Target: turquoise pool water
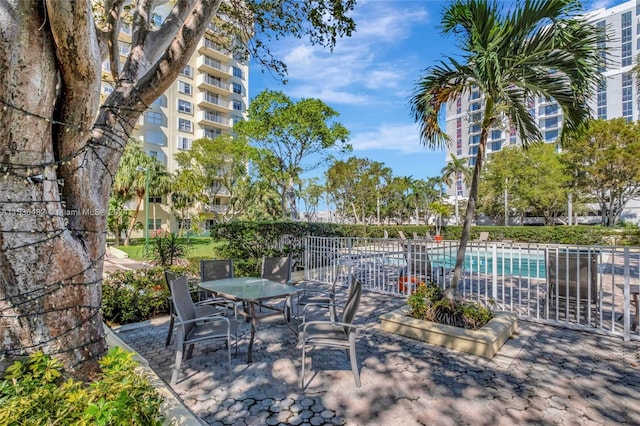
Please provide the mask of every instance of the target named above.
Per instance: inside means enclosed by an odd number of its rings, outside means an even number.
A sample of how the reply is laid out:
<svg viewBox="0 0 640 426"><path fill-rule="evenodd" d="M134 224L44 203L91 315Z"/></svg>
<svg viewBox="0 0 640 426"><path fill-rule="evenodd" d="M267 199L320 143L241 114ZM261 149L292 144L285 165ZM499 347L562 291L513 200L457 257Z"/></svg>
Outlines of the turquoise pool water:
<svg viewBox="0 0 640 426"><path fill-rule="evenodd" d="M526 278L542 278L546 276L545 262L544 253L539 252L519 251L509 251L505 250L496 252L495 261L498 275L511 276L516 276ZM466 272L486 274L492 274L494 270L494 257L493 252L482 250L468 250L465 257L464 268ZM452 270L455 266L455 253L449 254L429 252L429 257L433 267L443 267L448 270ZM384 258L383 263L390 265L406 265L406 261L403 255L391 255Z"/></svg>

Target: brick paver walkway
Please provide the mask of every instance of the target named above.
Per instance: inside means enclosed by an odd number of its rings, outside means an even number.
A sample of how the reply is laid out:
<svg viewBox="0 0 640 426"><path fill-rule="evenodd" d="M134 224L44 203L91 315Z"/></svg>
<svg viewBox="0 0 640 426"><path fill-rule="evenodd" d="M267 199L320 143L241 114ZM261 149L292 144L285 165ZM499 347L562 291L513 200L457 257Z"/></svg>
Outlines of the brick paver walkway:
<svg viewBox="0 0 640 426"><path fill-rule="evenodd" d="M304 392L299 389L300 353L296 337L282 322L269 320L260 324L254 348L254 363L246 365L249 326L243 323L239 354L232 359L232 373L229 381L226 372L226 351L222 343L196 344L193 358L184 362L175 391L196 414L209 424L252 425L300 424L395 425L436 425L615 424L640 424L640 341L625 342L619 338L522 321L518 332L491 361L381 332L378 316L403 304L405 300L365 292L356 322L365 326L358 343L358 360L361 367L362 388L356 389L346 355L342 351L323 349L311 351L312 366L305 379L307 386ZM149 361L151 367L168 383L175 354L175 341L166 349L164 344L169 318L162 318L136 328L119 330L119 336Z"/></svg>

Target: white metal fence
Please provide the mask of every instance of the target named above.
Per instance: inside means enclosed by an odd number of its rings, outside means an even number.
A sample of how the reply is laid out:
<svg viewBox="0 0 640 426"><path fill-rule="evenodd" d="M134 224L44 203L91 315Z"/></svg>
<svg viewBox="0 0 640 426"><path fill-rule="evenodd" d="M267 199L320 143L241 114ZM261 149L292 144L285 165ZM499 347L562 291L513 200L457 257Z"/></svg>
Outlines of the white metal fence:
<svg viewBox="0 0 640 426"><path fill-rule="evenodd" d="M625 339L640 337L638 326L638 294L640 290L640 247L527 244L508 242L470 242L465 255L463 277L458 287L458 294L497 309L514 312L523 318L580 327L623 335ZM445 288L449 285L454 267L458 245L457 241L445 241L356 238L307 237L305 243L305 279L326 282L333 282L339 265L347 265L349 272L360 279L367 290L407 296L421 282L432 281Z"/></svg>

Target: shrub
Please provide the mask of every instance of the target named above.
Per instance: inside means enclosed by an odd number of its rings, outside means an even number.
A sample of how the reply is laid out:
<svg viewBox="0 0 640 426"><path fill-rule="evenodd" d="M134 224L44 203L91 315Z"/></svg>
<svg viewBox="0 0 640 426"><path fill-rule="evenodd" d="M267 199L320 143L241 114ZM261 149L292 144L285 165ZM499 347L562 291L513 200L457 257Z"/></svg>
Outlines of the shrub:
<svg viewBox="0 0 640 426"><path fill-rule="evenodd" d="M126 324L147 320L153 317L169 312L168 300L170 295L164 276L164 267L153 267L132 271L119 270L107 275L103 281L102 294L102 308L104 319L107 323ZM180 274L187 273L186 267L174 266L170 269Z"/></svg>
<svg viewBox="0 0 640 426"><path fill-rule="evenodd" d="M183 259L187 254L189 250L189 245L184 239L180 238L174 233L165 233L165 236L157 236L152 240L151 249L154 264L165 267L174 265L179 259Z"/></svg>
<svg viewBox="0 0 640 426"><path fill-rule="evenodd" d="M149 383L148 379L136 371L137 364L132 359L133 354L125 352L120 348L113 348L100 361L101 370L96 381L88 385L66 377L59 362L40 352L35 353L23 361L17 361L7 368L3 379L0 383L0 417L2 424L22 424L45 425L53 424L120 425L161 425L163 420L159 410L162 398Z"/></svg>
<svg viewBox="0 0 640 426"><path fill-rule="evenodd" d="M434 283L420 284L414 293L408 297L407 302L410 309L410 315L415 318L470 329L479 329L493 318L493 314L490 309L481 305L476 302L469 301L453 300L445 297L443 290Z"/></svg>

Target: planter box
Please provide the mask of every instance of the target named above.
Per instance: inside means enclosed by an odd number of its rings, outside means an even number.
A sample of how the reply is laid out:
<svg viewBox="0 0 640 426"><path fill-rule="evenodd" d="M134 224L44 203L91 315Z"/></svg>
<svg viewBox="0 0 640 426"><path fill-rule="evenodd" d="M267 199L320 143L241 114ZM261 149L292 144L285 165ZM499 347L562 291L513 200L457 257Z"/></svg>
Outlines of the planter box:
<svg viewBox="0 0 640 426"><path fill-rule="evenodd" d="M397 334L414 339L460 351L477 355L489 359L493 357L506 341L515 331L518 325L518 318L516 314L505 312L495 312L492 320L479 330L473 330L456 327L413 318L407 315L410 310L406 307L399 309L380 316L382 330L391 333Z"/></svg>

